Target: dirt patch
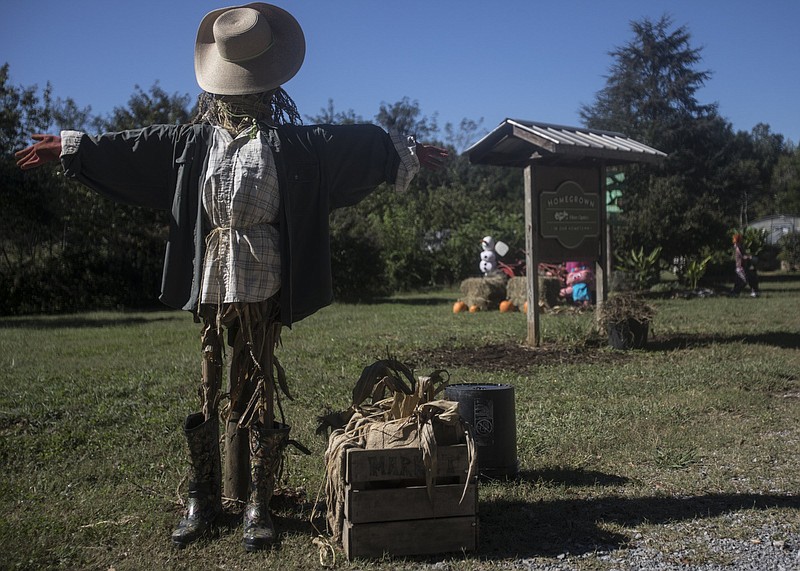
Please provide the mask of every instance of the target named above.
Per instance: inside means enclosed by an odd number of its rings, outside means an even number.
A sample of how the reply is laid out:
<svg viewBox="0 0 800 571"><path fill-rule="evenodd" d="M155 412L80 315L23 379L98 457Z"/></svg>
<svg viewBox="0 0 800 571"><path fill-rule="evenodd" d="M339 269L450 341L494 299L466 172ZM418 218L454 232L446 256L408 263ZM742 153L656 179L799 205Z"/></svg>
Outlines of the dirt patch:
<svg viewBox="0 0 800 571"><path fill-rule="evenodd" d="M407 357L405 361L423 369L436 368L448 369L458 367L467 368L482 372L506 371L525 373L538 366L549 365L599 363L611 363L625 361L629 356L623 352L611 351L589 346L569 347L555 345L535 347L514 343L488 344L480 347L442 347L418 350Z"/></svg>

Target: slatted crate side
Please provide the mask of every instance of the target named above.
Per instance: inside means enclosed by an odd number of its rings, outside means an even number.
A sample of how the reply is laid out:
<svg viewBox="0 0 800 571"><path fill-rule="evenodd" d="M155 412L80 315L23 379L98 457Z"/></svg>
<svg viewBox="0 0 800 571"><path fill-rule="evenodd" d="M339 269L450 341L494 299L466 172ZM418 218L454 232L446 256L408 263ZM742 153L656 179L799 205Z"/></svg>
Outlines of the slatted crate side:
<svg viewBox="0 0 800 571"><path fill-rule="evenodd" d="M415 447L386 449L351 449L347 450L346 483L354 489L363 489L371 487L395 487L425 485L426 469L422 459L422 451ZM467 445L437 446L436 484L450 484L465 483L469 464Z"/></svg>
<svg viewBox="0 0 800 571"><path fill-rule="evenodd" d="M348 486L345 495L345 518L353 524L425 519L475 515L477 511L477 485L471 482L465 489L465 484L436 485L433 489L432 500L429 496L427 487L421 486L366 490L354 489Z"/></svg>
<svg viewBox="0 0 800 571"><path fill-rule="evenodd" d="M396 522L383 522L356 524L345 520L342 539L344 551L348 559L360 557L369 558L380 557L386 554L395 556L426 555L452 552L473 551L477 549L478 535L478 522L476 516L457 517Z"/></svg>

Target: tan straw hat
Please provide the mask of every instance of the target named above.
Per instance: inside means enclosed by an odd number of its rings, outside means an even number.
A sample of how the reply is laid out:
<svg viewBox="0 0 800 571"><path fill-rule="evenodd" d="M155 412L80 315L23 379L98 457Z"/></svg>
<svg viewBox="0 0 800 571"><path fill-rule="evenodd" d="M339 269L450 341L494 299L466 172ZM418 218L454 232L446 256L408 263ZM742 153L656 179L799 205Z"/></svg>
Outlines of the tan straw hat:
<svg viewBox="0 0 800 571"><path fill-rule="evenodd" d="M301 67L305 54L305 40L301 27L294 17L283 9L264 3L254 3L243 6L223 8L207 13L199 26L195 48L195 72L199 86L206 92L222 95L241 95L265 92L278 87L293 77Z"/></svg>

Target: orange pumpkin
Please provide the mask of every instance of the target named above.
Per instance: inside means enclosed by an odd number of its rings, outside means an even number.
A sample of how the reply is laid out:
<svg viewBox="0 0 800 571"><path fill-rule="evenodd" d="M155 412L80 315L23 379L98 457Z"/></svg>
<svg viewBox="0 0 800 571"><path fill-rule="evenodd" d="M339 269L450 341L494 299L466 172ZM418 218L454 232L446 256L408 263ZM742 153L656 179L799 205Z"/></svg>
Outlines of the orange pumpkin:
<svg viewBox="0 0 800 571"><path fill-rule="evenodd" d="M499 304L499 308L500 312L504 313L513 311L516 309L513 303L509 300L504 300Z"/></svg>
<svg viewBox="0 0 800 571"><path fill-rule="evenodd" d="M473 305L469 307L469 312L472 313L476 313L479 311L479 307L477 305Z"/></svg>
<svg viewBox="0 0 800 571"><path fill-rule="evenodd" d="M468 306L465 302L458 300L460 301L455 302L453 306L453 313L460 313L460 312L468 310Z"/></svg>

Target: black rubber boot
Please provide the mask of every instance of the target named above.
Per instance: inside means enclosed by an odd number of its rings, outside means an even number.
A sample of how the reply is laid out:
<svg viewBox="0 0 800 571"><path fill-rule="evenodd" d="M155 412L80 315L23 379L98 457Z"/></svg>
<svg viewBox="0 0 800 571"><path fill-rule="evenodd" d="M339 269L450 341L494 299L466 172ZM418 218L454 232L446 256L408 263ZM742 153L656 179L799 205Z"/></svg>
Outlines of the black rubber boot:
<svg viewBox="0 0 800 571"><path fill-rule="evenodd" d="M190 464L190 479L186 514L172 534L172 542L178 548L182 548L197 540L210 532L217 516L222 512L221 497L221 473L219 443L219 427L217 419L205 420L203 413L196 413L187 417L184 428L189 450Z"/></svg>
<svg viewBox="0 0 800 571"><path fill-rule="evenodd" d="M289 441L290 426L276 422L271 430L259 425L253 425L250 429L251 477L248 502L245 508L243 542L246 551L250 552L269 548L275 543L276 535L269 508L269 504L273 494L276 478L281 466L283 453Z"/></svg>

